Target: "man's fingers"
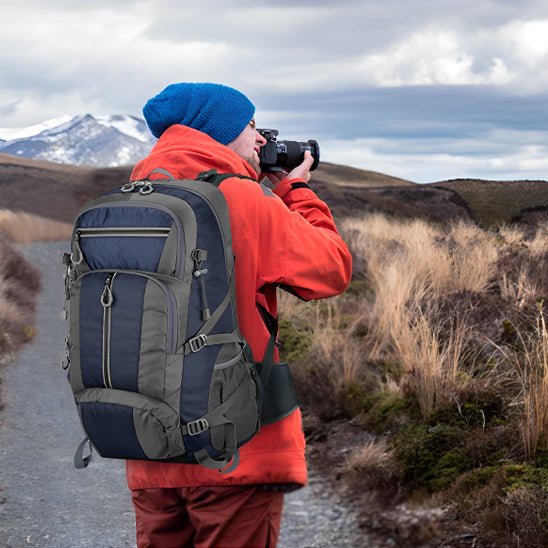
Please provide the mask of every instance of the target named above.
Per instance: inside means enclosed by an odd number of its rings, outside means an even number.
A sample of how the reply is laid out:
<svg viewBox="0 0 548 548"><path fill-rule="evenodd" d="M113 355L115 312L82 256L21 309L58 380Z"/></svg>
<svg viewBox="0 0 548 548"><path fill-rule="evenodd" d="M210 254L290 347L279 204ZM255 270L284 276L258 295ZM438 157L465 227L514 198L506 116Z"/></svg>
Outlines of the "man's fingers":
<svg viewBox="0 0 548 548"><path fill-rule="evenodd" d="M314 162L314 158L309 150L306 150L304 153L304 157L303 164L309 169L312 165Z"/></svg>

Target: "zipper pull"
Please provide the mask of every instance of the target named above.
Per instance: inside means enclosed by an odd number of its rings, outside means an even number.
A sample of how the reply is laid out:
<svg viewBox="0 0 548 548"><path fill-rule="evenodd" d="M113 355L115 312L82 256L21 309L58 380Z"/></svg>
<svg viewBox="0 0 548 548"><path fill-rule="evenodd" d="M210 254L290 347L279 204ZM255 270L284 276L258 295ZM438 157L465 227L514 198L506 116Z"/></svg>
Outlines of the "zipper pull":
<svg viewBox="0 0 548 548"><path fill-rule="evenodd" d="M71 346L70 341L68 336L66 336L65 339L65 357L62 362L62 367L65 371L66 370L70 367L70 352Z"/></svg>
<svg viewBox="0 0 548 548"><path fill-rule="evenodd" d="M143 195L147 195L152 193L154 190L152 183L148 181L144 182L143 182L139 190L139 194Z"/></svg>
<svg viewBox="0 0 548 548"><path fill-rule="evenodd" d="M149 181L135 181L124 184L120 189L122 193L132 193L135 189L139 188L139 193L142 195L147 195L153 192L154 190L152 183Z"/></svg>
<svg viewBox="0 0 548 548"><path fill-rule="evenodd" d="M191 255L195 263L196 270L193 273L194 277L199 278L200 291L202 306L202 320L206 320L210 318L211 314L208 305L204 276L209 270L202 268L202 264L207 258L207 250L195 249Z"/></svg>
<svg viewBox="0 0 548 548"><path fill-rule="evenodd" d="M71 262L75 265L80 265L83 261L83 254L80 245L80 231L76 230L74 241L74 245L75 249L71 252L70 258Z"/></svg>
<svg viewBox="0 0 548 548"><path fill-rule="evenodd" d="M113 298L111 287L114 274L109 274L105 281L105 286L101 296L101 305L105 308L111 307L114 299Z"/></svg>
<svg viewBox="0 0 548 548"><path fill-rule="evenodd" d="M130 193L134 191L137 185L138 187L140 183L141 184L143 184L139 181L133 181L123 185L120 189L122 193Z"/></svg>

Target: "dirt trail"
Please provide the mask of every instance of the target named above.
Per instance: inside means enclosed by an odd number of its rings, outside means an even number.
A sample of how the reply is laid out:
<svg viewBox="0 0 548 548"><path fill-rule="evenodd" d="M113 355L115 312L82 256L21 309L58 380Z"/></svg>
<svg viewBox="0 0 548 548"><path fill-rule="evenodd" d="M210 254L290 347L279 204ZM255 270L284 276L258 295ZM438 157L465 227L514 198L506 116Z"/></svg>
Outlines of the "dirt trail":
<svg viewBox="0 0 548 548"><path fill-rule="evenodd" d="M75 448L83 436L68 384L60 364L63 357L66 323L60 317L62 302L62 279L61 252L67 249L67 243L25 245L21 250L42 272L43 289L38 299L37 338L19 353L16 363L9 367L4 377L7 397L3 427L0 431L0 547L19 548L29 546L64 548L134 546L134 518L129 492L126 486L124 462L94 457L92 467L83 471L75 470L72 463ZM355 517L328 488L323 480L312 473L310 486L286 497L279 548L371 546L358 532Z"/></svg>

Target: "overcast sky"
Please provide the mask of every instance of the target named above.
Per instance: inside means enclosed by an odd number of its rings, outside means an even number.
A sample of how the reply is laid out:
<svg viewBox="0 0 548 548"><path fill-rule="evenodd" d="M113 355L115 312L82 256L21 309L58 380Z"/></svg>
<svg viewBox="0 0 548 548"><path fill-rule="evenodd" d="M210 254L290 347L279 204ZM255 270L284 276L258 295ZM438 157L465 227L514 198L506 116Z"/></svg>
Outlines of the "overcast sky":
<svg viewBox="0 0 548 548"><path fill-rule="evenodd" d="M419 182L463 177L548 179L548 2L540 0L393 0L375 1L203 0L199 2L182 0L20 0L0 9L3 23L0 38L0 127L22 127L67 114L105 114L124 113L140 115L143 103L170 83L185 81L209 81L229 84L245 92L256 105L258 126L279 128L281 138L320 141L322 159L382 172Z"/></svg>

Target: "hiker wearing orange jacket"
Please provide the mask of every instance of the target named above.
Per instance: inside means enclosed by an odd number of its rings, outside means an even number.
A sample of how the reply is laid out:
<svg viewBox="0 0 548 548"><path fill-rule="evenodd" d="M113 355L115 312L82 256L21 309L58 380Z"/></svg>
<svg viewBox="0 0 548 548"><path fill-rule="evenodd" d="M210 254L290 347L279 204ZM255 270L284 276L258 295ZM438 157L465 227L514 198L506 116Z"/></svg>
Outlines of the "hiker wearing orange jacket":
<svg viewBox="0 0 548 548"><path fill-rule="evenodd" d="M127 477L136 513L138 546L180 546L275 546L278 537L284 492L304 485L307 480L305 449L300 410L296 409L287 417L262 427L252 440L241 447L239 467L227 474L190 464L127 461ZM302 164L283 177L272 177L273 190L255 181L230 177L219 185L228 205L233 242L238 324L257 361L262 359L270 334L264 321L277 316L276 287L281 286L305 300L320 299L343 293L351 278L351 254L339 235L328 207L307 185L313 160L308 151ZM155 168L164 168L176 178L195 178L200 172L215 169L220 173L235 173L257 179L260 173L259 152L266 140L255 130L254 107L247 97L232 88L216 84L173 84L149 101L143 110L147 124L159 139L149 156L135 166L131 180L147 178ZM155 173L150 179L163 177Z"/></svg>

